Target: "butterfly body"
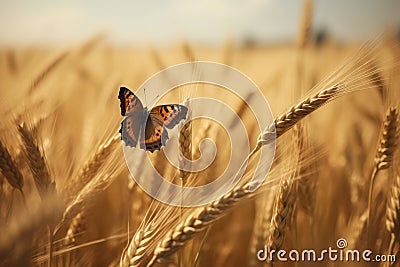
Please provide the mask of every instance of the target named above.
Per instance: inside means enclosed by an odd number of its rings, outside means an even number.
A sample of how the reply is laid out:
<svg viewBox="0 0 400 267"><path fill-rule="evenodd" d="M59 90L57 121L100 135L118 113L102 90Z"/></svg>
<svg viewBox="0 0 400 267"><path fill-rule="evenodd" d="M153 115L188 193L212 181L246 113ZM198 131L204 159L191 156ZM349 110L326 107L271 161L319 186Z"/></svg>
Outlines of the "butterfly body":
<svg viewBox="0 0 400 267"><path fill-rule="evenodd" d="M122 122L120 131L122 139L128 147L137 147L139 144L139 148L152 152L159 150L164 146L165 146L168 139L168 134L167 129L172 129L182 120L186 119L188 109L184 106L176 104L164 105L156 106L149 111L147 107L143 107L142 103L138 97L126 87L121 87L119 93L118 98L120 99L121 115L125 117Z"/></svg>

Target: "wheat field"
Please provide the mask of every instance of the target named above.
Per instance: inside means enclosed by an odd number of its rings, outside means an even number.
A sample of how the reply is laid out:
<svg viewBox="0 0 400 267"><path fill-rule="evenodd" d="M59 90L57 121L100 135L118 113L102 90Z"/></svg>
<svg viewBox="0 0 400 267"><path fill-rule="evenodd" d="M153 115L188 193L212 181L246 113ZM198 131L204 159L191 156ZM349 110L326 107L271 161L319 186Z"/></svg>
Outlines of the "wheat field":
<svg viewBox="0 0 400 267"><path fill-rule="evenodd" d="M340 261L300 262L258 261L257 252L266 246L276 250L337 248L337 239L344 238L348 243L347 249L370 249L375 254L399 254L400 204L400 175L398 151L400 74L399 62L400 42L388 33L365 44L342 45L329 41L322 44L307 42L309 36L302 34L296 44L270 46L240 45L228 41L219 47L211 48L187 43L161 48L126 48L110 45L100 35L66 49L1 49L0 54L0 108L2 116L0 123L0 266L356 266L366 264ZM118 131L122 120L117 97L119 86L127 86L135 91L151 75L169 66L192 60L217 61L237 68L255 82L268 100L274 116L277 138L275 158L267 178L257 191L248 191L248 182L255 169L258 150L264 144L265 134L256 128L251 110L244 102L232 96L222 96L218 90L206 85L177 89L166 101L179 101L204 95L223 98L238 113L248 132L250 146L255 149L243 178L233 190L207 205L195 208L172 207L153 200L134 182L127 168ZM197 174L175 169L166 160L162 152L149 153L152 163L162 175L179 185L196 186L213 181L226 167L230 151L226 143L229 133L211 121L193 121L181 128L178 140L181 151L189 159L199 158L199 142L207 137L215 141L219 153L210 167ZM370 266L396 266L396 263L370 262ZM146 180L149 170L139 170L140 178ZM308 33L304 25L299 32Z"/></svg>

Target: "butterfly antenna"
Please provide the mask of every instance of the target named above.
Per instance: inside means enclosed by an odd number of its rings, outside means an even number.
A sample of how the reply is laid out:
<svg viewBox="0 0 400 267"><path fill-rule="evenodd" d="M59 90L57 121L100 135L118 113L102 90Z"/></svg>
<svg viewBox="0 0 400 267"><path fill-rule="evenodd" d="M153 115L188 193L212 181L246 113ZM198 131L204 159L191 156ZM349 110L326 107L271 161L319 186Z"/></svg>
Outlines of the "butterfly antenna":
<svg viewBox="0 0 400 267"><path fill-rule="evenodd" d="M150 104L154 103L155 101L160 95L156 95L151 101Z"/></svg>

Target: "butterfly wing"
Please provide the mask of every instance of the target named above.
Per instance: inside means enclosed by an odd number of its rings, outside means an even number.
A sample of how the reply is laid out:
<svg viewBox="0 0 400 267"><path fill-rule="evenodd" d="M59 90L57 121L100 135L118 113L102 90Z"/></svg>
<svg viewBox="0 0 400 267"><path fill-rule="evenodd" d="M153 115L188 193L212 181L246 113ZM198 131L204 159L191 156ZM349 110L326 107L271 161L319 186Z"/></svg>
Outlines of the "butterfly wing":
<svg viewBox="0 0 400 267"><path fill-rule="evenodd" d="M126 146L132 147L136 147L136 146L138 142L140 126L137 120L136 120L131 116L129 116L124 118L124 119L121 123L121 128L119 132L121 133L121 140L123 140L124 141Z"/></svg>
<svg viewBox="0 0 400 267"><path fill-rule="evenodd" d="M182 120L186 118L188 109L185 106L174 104L170 105L162 105L154 107L150 112L149 116L147 120L145 131L145 144L146 150L153 152L156 150L160 150L162 146L165 146L168 139L168 133L166 129L171 129L175 126Z"/></svg>
<svg viewBox="0 0 400 267"><path fill-rule="evenodd" d="M182 105L174 104L170 104L172 105L162 105L154 107L150 112L150 115L151 119L159 121L163 125L168 129L171 129L175 126L182 120L186 119L188 108Z"/></svg>
<svg viewBox="0 0 400 267"><path fill-rule="evenodd" d="M126 145L132 147L136 147L138 142L139 134L143 120L144 109L142 104L139 98L135 94L125 87L121 87L119 93L118 98L120 99L121 115L126 116L122 122L120 131L121 135L121 139L124 141Z"/></svg>
<svg viewBox="0 0 400 267"><path fill-rule="evenodd" d="M123 116L127 115L127 116L132 113L138 112L143 113L143 106L139 98L131 91L128 88L124 87L120 87L118 97L120 101L120 105L121 115Z"/></svg>
<svg viewBox="0 0 400 267"><path fill-rule="evenodd" d="M160 121L152 119L150 115L149 116L146 125L145 132L145 136L144 145L142 148L147 150L148 151L153 152L156 150L160 150L162 146L165 146L166 142L168 139L168 134L165 128Z"/></svg>

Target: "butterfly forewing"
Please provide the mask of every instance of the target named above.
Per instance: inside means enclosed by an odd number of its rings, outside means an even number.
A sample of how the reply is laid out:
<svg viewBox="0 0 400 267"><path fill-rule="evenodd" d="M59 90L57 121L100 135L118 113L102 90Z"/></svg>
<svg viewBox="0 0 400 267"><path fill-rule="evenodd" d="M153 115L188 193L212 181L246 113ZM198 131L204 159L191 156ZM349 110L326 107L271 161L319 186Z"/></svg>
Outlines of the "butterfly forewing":
<svg viewBox="0 0 400 267"><path fill-rule="evenodd" d="M121 115L126 116L122 122L120 131L121 135L121 139L125 142L126 145L132 147L136 147L139 139L140 130L142 126L144 110L143 106L138 97L126 87L121 87L119 93L118 97L120 100Z"/></svg>
<svg viewBox="0 0 400 267"><path fill-rule="evenodd" d="M123 116L127 116L132 113L139 113L143 114L143 106L139 98L131 91L127 88L125 87L121 87L119 93L118 97L120 101L120 105L121 115Z"/></svg>
<svg viewBox="0 0 400 267"><path fill-rule="evenodd" d="M173 104L169 105L162 105L154 107L151 111L150 114L151 119L155 120L159 120L167 129L171 129L175 126L182 120L186 119L188 109L184 106L176 104Z"/></svg>

